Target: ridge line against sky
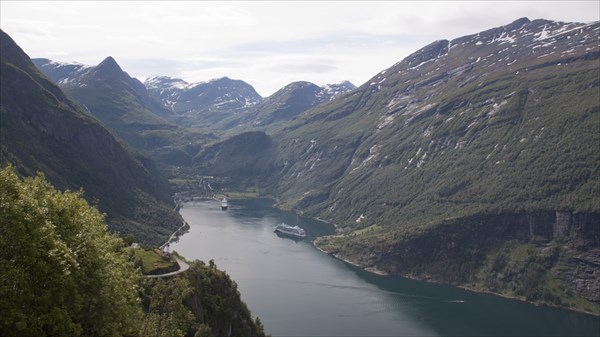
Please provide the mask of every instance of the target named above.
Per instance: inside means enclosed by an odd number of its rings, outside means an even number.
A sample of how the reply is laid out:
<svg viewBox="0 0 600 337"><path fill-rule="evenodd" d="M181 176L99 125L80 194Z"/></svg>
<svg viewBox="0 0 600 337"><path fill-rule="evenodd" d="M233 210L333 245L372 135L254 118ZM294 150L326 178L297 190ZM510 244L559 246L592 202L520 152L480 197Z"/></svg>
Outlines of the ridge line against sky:
<svg viewBox="0 0 600 337"><path fill-rule="evenodd" d="M125 71L141 80L153 75L163 75L181 78L190 83L225 77L247 81L265 98L292 81L308 81L321 85L348 80L359 86L381 71L435 40L452 39L508 24L521 17L570 22L591 22L600 20L600 1L585 1L261 1L200 1L167 2L163 1L13 1L1 0L0 5L0 25L32 58L41 57L63 62L77 62L90 65L98 64L107 56L113 56Z"/></svg>

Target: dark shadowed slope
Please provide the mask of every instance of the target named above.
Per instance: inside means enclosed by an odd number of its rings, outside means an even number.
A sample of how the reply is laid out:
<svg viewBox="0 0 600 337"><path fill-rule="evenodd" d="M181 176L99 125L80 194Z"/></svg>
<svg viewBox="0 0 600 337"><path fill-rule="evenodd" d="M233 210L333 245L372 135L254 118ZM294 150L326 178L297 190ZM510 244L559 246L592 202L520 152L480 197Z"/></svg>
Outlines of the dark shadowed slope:
<svg viewBox="0 0 600 337"><path fill-rule="evenodd" d="M0 118L1 161L3 165L13 163L22 175L33 175L40 170L57 188L77 190L83 188L88 199L98 203L100 210L107 213L111 229L125 234L133 233L138 241L159 243L180 225L181 218L172 209L168 187L157 172L152 161L127 149L91 115L78 105L69 100L58 87L38 71L29 58L6 33L1 32L1 91Z"/></svg>

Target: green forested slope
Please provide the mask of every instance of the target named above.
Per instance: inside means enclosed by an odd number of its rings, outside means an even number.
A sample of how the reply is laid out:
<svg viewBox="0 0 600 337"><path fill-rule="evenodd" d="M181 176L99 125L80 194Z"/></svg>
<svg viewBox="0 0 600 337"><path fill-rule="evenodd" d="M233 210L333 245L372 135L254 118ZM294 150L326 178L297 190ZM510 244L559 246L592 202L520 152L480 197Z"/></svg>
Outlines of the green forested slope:
<svg viewBox="0 0 600 337"><path fill-rule="evenodd" d="M327 202L317 205L319 213L331 208L336 222L351 223L363 213L371 213L376 223L388 214L390 219L412 218L426 207L428 216L436 218L458 216L457 212L475 213L481 210L494 212L509 209L513 211L541 208L598 211L599 199L593 192L598 186L599 137L598 48L591 36L598 36L598 24L589 25L569 38L558 33L556 38L531 42L531 38L520 37L522 30L534 37L553 22L523 22L511 31L508 26L464 38L431 44L373 78L350 97L304 114L281 132L272 136L279 141L283 181L303 193L327 195ZM512 46L492 42L500 36L511 36L516 40ZM334 211L342 205L351 206L352 212ZM301 185L290 178L304 176ZM557 31L569 28L555 23ZM290 189L286 188L281 191L285 196ZM323 182L330 182L329 187L324 187ZM507 62L499 65L498 58Z"/></svg>
<svg viewBox="0 0 600 337"><path fill-rule="evenodd" d="M283 166L280 193L309 213L334 222L338 227L338 236L320 239L317 244L340 257L387 272L452 283L538 302L597 312L600 285L597 280L600 264L595 257L600 250L600 73L598 44L599 24L574 24L537 20L518 20L513 24L451 41L437 41L376 76L350 98L304 115L280 134ZM505 252L524 251L527 257Z"/></svg>
<svg viewBox="0 0 600 337"><path fill-rule="evenodd" d="M133 233L138 241L158 243L166 239L181 224L181 218L172 208L168 185L155 168L152 161L127 149L93 117L67 98L57 86L53 84L36 69L28 57L7 34L1 32L1 65L0 82L1 86L0 117L0 163L13 163L21 174L31 176L40 170L57 188L75 190L84 189L86 198L97 201L100 210L107 213L111 229L125 234Z"/></svg>
<svg viewBox="0 0 600 337"><path fill-rule="evenodd" d="M600 262L593 257L600 251L600 78L599 23L566 23L522 18L508 25L452 40L435 41L382 72L348 95L303 113L286 125L269 132L273 143L259 163L270 170L272 184L266 183L264 192L278 196L282 205L335 223L339 235L319 239L316 245L341 257L385 272L453 283L551 304L590 309L598 306L580 303L598 302ZM501 254L506 263L494 265L492 257L512 246L532 243L529 263L516 256ZM525 269L509 268L526 263L542 265L535 286L523 279ZM499 280L497 286L480 278L484 269ZM546 256L550 246L555 253ZM578 303L577 295L586 298Z"/></svg>
<svg viewBox="0 0 600 337"><path fill-rule="evenodd" d="M134 260L120 238L109 233L102 214L83 199L81 193L61 192L55 189L41 175L21 180L11 167L0 170L0 267L2 274L0 285L0 335L8 337L79 336L142 336L146 337L219 336L259 337L265 335L259 319L253 320L250 312L241 299L236 285L226 273L217 269L212 261L207 265L199 261L193 261L189 270L176 276L162 279L143 278L139 270L134 269Z"/></svg>

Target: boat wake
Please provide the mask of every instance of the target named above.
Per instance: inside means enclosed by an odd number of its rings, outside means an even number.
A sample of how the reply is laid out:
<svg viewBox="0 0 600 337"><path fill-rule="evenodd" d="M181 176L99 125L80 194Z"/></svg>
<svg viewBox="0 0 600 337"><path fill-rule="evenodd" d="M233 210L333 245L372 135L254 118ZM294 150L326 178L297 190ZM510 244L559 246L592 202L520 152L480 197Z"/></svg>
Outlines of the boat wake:
<svg viewBox="0 0 600 337"><path fill-rule="evenodd" d="M382 292L400 297L409 298L431 300L438 301L446 303L465 303L465 300L455 299L449 299L441 297L419 295L400 292L382 289L373 289L369 287L354 286L325 283L313 282L308 281L286 280L282 280L282 282L292 282L302 284L311 284L326 287L340 289L358 290L368 292Z"/></svg>

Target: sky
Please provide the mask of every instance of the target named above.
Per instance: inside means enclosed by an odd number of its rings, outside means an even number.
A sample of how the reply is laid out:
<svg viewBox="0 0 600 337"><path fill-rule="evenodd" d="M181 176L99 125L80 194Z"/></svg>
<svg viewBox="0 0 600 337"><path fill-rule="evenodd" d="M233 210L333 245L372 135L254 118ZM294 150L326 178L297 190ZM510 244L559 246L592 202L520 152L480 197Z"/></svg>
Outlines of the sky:
<svg viewBox="0 0 600 337"><path fill-rule="evenodd" d="M296 1L84 1L22 1L0 0L0 26L32 58L44 57L56 61L96 65L108 56L113 56L126 73L143 81L154 74L181 78L191 83L224 77L243 80L253 86L261 96L266 97L293 81L308 81L321 85L348 80L358 86L417 50L436 40L452 39L508 24L521 17L571 22L590 22L600 20L600 1Z"/></svg>

